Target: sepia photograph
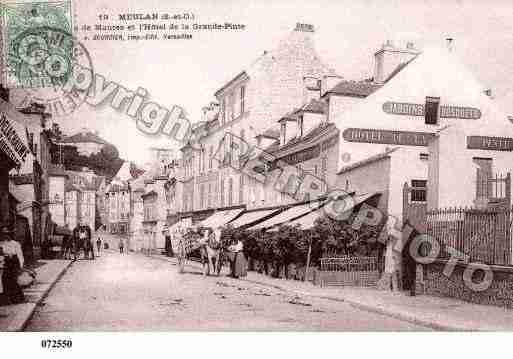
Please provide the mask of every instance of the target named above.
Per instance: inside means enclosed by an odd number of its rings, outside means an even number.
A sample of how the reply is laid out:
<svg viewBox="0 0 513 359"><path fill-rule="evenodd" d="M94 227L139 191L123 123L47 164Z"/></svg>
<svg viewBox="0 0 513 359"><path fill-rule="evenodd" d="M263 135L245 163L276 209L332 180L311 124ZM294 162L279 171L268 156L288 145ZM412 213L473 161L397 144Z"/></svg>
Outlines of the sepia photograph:
<svg viewBox="0 0 513 359"><path fill-rule="evenodd" d="M71 351L76 333L226 333L324 333L414 332L422 338L425 332L513 332L513 212L511 175L513 170L513 5L512 1L358 0L199 1L133 0L1 0L0 11L0 347L15 331L36 334L38 350Z"/></svg>

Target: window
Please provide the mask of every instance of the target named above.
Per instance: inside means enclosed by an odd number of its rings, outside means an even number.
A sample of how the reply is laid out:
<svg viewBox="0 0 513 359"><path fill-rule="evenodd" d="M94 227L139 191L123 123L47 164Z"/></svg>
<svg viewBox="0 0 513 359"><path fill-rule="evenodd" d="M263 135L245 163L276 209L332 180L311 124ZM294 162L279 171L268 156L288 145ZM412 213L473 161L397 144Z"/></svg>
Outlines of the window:
<svg viewBox="0 0 513 359"><path fill-rule="evenodd" d="M411 183L412 190L411 191L411 201L414 202L426 202L426 194L427 180L412 180Z"/></svg>
<svg viewBox="0 0 513 359"><path fill-rule="evenodd" d="M430 124L434 125L438 124L439 110L439 106L440 98L438 97L426 97L425 108L425 124Z"/></svg>
<svg viewBox="0 0 513 359"><path fill-rule="evenodd" d="M208 194L207 207L210 208L212 207L212 186L210 182L208 185Z"/></svg>
<svg viewBox="0 0 513 359"><path fill-rule="evenodd" d="M473 162L477 165L476 178L476 198L483 198L481 197L489 198L493 192L492 188L493 184L490 180L493 175L493 165L492 158L488 158L474 157Z"/></svg>
<svg viewBox="0 0 513 359"><path fill-rule="evenodd" d="M323 157L321 161L321 168L322 176L325 180L326 179L327 167L327 157Z"/></svg>
<svg viewBox="0 0 513 359"><path fill-rule="evenodd" d="M420 160L428 160L429 158L429 154L425 153L420 153L419 158L420 156Z"/></svg>
<svg viewBox="0 0 513 359"><path fill-rule="evenodd" d="M241 86L240 91L240 113L241 115L244 114L245 108L245 86Z"/></svg>
<svg viewBox="0 0 513 359"><path fill-rule="evenodd" d="M212 169L213 167L213 147L211 144L209 151L209 169Z"/></svg>
<svg viewBox="0 0 513 359"><path fill-rule="evenodd" d="M231 206L233 205L233 180L231 177L229 180L228 192L228 205Z"/></svg>
<svg viewBox="0 0 513 359"><path fill-rule="evenodd" d="M239 178L239 203L242 204L244 203L244 177L242 173Z"/></svg>
<svg viewBox="0 0 513 359"><path fill-rule="evenodd" d="M316 165L314 165L314 175L317 176L318 172L318 166Z"/></svg>
<svg viewBox="0 0 513 359"><path fill-rule="evenodd" d="M225 188L224 183L224 179L221 179L220 186L220 206L223 207L225 206L225 202L224 193Z"/></svg>
<svg viewBox="0 0 513 359"><path fill-rule="evenodd" d="M203 184L201 185L200 186L200 208L203 209L205 205L205 189Z"/></svg>

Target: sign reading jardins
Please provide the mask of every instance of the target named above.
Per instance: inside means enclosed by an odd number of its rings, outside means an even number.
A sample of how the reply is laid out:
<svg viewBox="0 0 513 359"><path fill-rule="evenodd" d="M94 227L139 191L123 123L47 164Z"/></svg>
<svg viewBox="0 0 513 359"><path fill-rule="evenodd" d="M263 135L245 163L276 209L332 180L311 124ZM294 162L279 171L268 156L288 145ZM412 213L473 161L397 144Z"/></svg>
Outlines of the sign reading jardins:
<svg viewBox="0 0 513 359"><path fill-rule="evenodd" d="M402 103L392 102L385 102L383 105L383 110L385 113L397 115L418 116L424 116L425 112L425 105L423 104ZM481 116L481 111L477 108L454 106L440 106L440 118L449 118L472 119L479 119Z"/></svg>

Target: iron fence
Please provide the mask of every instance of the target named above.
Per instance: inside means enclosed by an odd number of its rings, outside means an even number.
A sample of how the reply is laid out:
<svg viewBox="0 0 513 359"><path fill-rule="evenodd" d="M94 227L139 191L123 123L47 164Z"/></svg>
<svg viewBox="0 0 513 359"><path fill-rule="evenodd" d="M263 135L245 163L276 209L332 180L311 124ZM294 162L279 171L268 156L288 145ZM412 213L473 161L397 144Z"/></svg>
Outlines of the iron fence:
<svg viewBox="0 0 513 359"><path fill-rule="evenodd" d="M440 247L440 258L450 258L452 249L464 254L469 262L479 262L498 265L512 265L511 258L512 239L511 234L512 212L511 208L484 210L472 208L446 208L427 212L427 233L438 240Z"/></svg>
<svg viewBox="0 0 513 359"><path fill-rule="evenodd" d="M375 257L345 256L339 256L337 257L324 257L320 259L319 281L321 286L332 285L375 286L379 278L379 260Z"/></svg>

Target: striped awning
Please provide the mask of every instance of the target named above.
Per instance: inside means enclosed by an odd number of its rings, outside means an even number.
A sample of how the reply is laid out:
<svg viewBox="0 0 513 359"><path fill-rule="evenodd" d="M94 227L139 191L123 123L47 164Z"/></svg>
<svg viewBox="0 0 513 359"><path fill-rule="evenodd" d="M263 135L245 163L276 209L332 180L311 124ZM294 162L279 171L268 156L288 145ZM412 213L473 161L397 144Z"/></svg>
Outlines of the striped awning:
<svg viewBox="0 0 513 359"><path fill-rule="evenodd" d="M317 201L291 207L284 211L268 219L248 228L256 230L273 227L293 220L303 216L307 214L312 211L317 209L326 203L326 201Z"/></svg>
<svg viewBox="0 0 513 359"><path fill-rule="evenodd" d="M219 211L216 212L198 224L198 226L203 227L207 227L214 228L225 225L237 217L240 213L244 211L244 209L240 208L239 209L235 209Z"/></svg>
<svg viewBox="0 0 513 359"><path fill-rule="evenodd" d="M284 209L279 208L277 209L273 209L259 210L247 212L244 213L233 221L228 224L236 228L242 227L246 227L259 222L263 220L273 216L279 213Z"/></svg>

